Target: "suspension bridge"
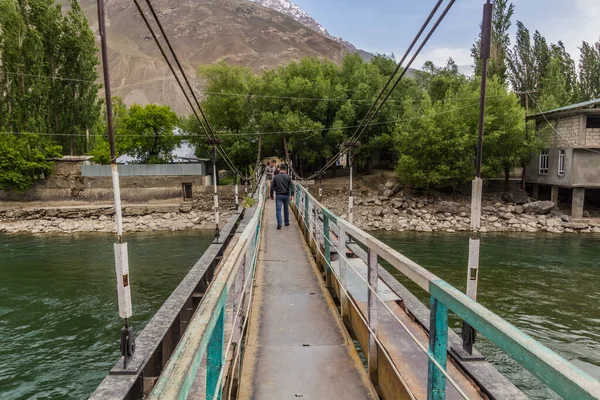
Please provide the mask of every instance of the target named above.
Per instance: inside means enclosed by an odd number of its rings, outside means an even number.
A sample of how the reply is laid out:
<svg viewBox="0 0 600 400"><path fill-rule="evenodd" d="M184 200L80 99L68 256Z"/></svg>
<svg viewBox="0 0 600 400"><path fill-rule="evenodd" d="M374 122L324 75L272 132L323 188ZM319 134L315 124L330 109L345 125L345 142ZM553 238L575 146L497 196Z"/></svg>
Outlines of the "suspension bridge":
<svg viewBox="0 0 600 400"><path fill-rule="evenodd" d="M478 398L517 399L526 397L475 350L470 354L464 350L460 339L449 326L449 312L466 322L565 399L600 399L600 383L561 357L450 285L373 237L330 212L302 185L296 183L291 226L275 230L274 203L266 197L266 186L263 181L255 194L256 204L232 216L221 231L221 242L211 246L136 339L136 349L126 368L122 357L94 393L91 399L165 399L206 398L273 399L296 398L321 399L474 399ZM394 277L400 274L428 292L431 299L429 310Z"/></svg>
<svg viewBox="0 0 600 400"><path fill-rule="evenodd" d="M215 240L143 330L136 336L128 320L132 315L127 247L124 242L114 139L103 0L98 0L98 17L102 52L117 229L115 256L120 317L124 319L120 358L94 393L91 399L292 399L519 399L527 397L473 347L476 331L564 399L600 399L600 382L476 302L482 181L480 176L484 118L486 69L490 51L491 1L485 3L481 40L482 74L476 174L473 185L467 295L352 224L352 174L350 178L349 220L342 219L323 206L301 182L317 178L347 152L351 161L353 149L454 3L449 0L419 44L419 40L445 0L438 0L387 82L348 141L320 170L304 179L294 172L293 223L276 231L273 201L268 200L266 180L257 173L255 177L245 177L227 155L209 122L150 0L144 1L160 33L156 32L140 1L133 1L212 147L215 221ZM224 224L220 224L216 172L217 155L239 178L255 181L254 204L247 208L242 207ZM427 293L431 301L427 308L399 280L400 275ZM450 314L462 323L462 338L455 334Z"/></svg>

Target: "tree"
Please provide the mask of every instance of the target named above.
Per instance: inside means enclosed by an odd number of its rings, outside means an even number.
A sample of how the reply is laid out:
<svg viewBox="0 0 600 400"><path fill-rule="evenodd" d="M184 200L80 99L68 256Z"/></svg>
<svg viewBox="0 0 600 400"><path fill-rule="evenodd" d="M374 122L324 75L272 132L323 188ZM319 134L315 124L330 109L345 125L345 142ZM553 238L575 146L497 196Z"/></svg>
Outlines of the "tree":
<svg viewBox="0 0 600 400"><path fill-rule="evenodd" d="M600 98L600 40L594 44L590 44L586 42L582 42L581 52L579 64L580 100L585 101Z"/></svg>
<svg viewBox="0 0 600 400"><path fill-rule="evenodd" d="M401 181L409 186L425 188L429 191L435 187L450 186L454 187L459 184L469 180L474 175L474 151L476 137L464 110L450 99L455 95L448 94L448 102L442 101L432 103L428 95L420 104L406 104L406 112L404 120L397 125L395 135L396 148L400 156L396 169L396 173Z"/></svg>
<svg viewBox="0 0 600 400"><path fill-rule="evenodd" d="M93 34L77 0L71 1L71 8L65 17L61 11L61 7L52 0L0 0L0 125L10 132L48 132L56 135L53 140L63 146L63 150L72 154L83 153L86 149L86 133L97 123L99 116L98 91L96 67L98 63Z"/></svg>
<svg viewBox="0 0 600 400"><path fill-rule="evenodd" d="M49 158L61 156L61 148L43 139L38 136L24 133L19 135L13 134L0 134L0 190L9 191L25 191L33 185L35 176L43 174L47 175L51 174L53 163L47 160Z"/></svg>
<svg viewBox="0 0 600 400"><path fill-rule="evenodd" d="M519 105L519 100L514 93L508 93L502 84L495 80L488 82L487 90L489 95L486 106L483 153L484 174L489 177L504 174L506 191L509 187L510 172L515 168L530 160L532 156L540 147L542 143L534 133L527 138L525 128L525 110Z"/></svg>
<svg viewBox="0 0 600 400"><path fill-rule="evenodd" d="M542 111L545 111L568 105L572 102L573 96L568 90L567 78L562 69L561 60L553 56L547 69L547 74L542 79L541 83L543 88L537 102Z"/></svg>
<svg viewBox="0 0 600 400"><path fill-rule="evenodd" d="M121 137L123 144L123 151L135 158L141 163L150 164L164 163L172 161L172 152L181 141L181 137L175 135L175 129L178 123L177 115L167 106L161 106L150 104L143 107L136 105L131 106L127 114L122 119L117 133L117 137Z"/></svg>
<svg viewBox="0 0 600 400"><path fill-rule="evenodd" d="M507 69L507 56L510 43L509 30L512 24L511 20L514 13L514 5L506 0L496 0L493 4L492 30L490 56L488 67L488 76L497 78L500 83L506 83L508 78ZM481 34L479 34L479 38L475 44L471 47L471 54L475 63L475 75L481 75L480 44L480 38Z"/></svg>
<svg viewBox="0 0 600 400"><path fill-rule="evenodd" d="M565 105L578 101L579 91L575 62L571 56L566 50L563 42L558 40L558 43L550 45L551 51L551 57L557 61L559 66L560 75L565 77L565 89L569 97L565 104L560 105ZM555 71L551 72L555 74Z"/></svg>

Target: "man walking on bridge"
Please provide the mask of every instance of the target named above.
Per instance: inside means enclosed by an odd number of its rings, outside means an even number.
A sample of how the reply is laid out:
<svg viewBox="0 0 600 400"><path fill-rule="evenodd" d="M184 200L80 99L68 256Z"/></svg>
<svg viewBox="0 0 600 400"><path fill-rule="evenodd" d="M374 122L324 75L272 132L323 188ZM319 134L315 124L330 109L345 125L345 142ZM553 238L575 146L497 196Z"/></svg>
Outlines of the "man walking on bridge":
<svg viewBox="0 0 600 400"><path fill-rule="evenodd" d="M281 210L283 206L283 210L285 227L289 225L289 204L290 200L293 200L292 190L293 186L291 178L287 173L287 165L282 164L279 169L280 173L274 176L270 190L270 196L272 197L274 191L276 195L276 207L277 229L281 229L282 223Z"/></svg>

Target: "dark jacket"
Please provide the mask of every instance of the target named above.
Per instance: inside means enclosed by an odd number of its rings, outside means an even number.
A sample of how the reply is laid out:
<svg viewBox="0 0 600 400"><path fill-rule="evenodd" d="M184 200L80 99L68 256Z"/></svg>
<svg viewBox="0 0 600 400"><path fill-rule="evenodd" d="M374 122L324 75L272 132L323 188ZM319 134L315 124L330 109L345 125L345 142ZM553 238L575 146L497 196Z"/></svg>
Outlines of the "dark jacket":
<svg viewBox="0 0 600 400"><path fill-rule="evenodd" d="M270 195L272 196L274 191L278 195L286 195L291 196L293 192L292 191L293 185L291 177L285 173L280 173L273 178L271 185Z"/></svg>

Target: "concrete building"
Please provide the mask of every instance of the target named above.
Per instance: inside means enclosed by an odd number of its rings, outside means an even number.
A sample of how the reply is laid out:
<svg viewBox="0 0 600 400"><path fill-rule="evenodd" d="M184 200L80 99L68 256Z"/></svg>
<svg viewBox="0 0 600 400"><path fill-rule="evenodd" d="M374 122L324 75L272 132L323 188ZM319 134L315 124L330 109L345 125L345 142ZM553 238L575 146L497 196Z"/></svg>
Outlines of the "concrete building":
<svg viewBox="0 0 600 400"><path fill-rule="evenodd" d="M572 191L572 218L582 218L584 209L586 189L600 189L600 99L596 99L529 116L528 119L536 121L536 130L550 129L552 140L549 147L540 151L531 161L525 170L525 182L532 185L533 196L537 198L541 186L550 186L551 200L557 203L561 188Z"/></svg>

